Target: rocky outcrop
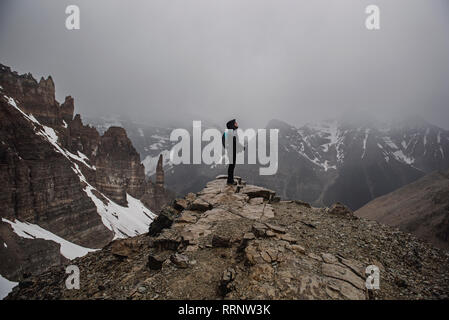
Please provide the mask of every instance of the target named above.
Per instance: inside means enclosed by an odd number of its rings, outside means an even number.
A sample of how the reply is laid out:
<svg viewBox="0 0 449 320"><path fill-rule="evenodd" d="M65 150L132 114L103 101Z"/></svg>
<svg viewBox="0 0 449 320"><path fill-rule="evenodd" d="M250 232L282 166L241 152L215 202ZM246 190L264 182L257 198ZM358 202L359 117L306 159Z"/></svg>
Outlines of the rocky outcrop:
<svg viewBox="0 0 449 320"><path fill-rule="evenodd" d="M158 213L167 204L171 203L175 198L175 194L171 191L166 189L164 183L163 155L161 154L159 157L158 163L156 169L156 180L154 184L151 180L147 180L144 194L141 199L148 207Z"/></svg>
<svg viewBox="0 0 449 320"><path fill-rule="evenodd" d="M163 188L164 186L164 178L163 161L163 157L162 153L159 157L156 169L156 186L160 188Z"/></svg>
<svg viewBox="0 0 449 320"><path fill-rule="evenodd" d="M61 138L65 147L70 151L75 154L79 151L85 155L90 159L94 159L98 152L98 145L100 141L100 136L96 129L89 126L84 125L79 114L76 114L72 121L68 123L67 129L64 133Z"/></svg>
<svg viewBox="0 0 449 320"><path fill-rule="evenodd" d="M18 231L12 229L10 223L17 221L30 224L45 231L45 237L58 237L85 248L102 248L114 238L138 234L137 230L145 230L153 216L138 200L145 198L142 202L156 204L150 208L158 210L169 201L162 183L158 192L155 185L145 180L144 170L138 154L127 137L125 130L121 128L111 128L101 137L96 129L83 124L80 114L74 117L74 99L68 96L62 105L56 101L54 83L51 77L37 81L29 74L19 75L6 66L0 65L0 181L2 188L0 195L0 228L1 260L5 262L0 269L0 275L15 281L22 280L27 272L38 273L55 264L60 264L65 260L57 243L43 239L24 239L30 235L17 236ZM114 222L107 219L107 214L114 215L118 227L113 228ZM132 214L138 214L142 219L123 217L133 210ZM134 207L128 207L128 195L132 198ZM150 198L155 194L159 195L156 200Z"/></svg>
<svg viewBox="0 0 449 320"><path fill-rule="evenodd" d="M442 252L429 246L410 235L377 223L355 217L348 218L348 213L340 203L331 210L324 208L315 208L301 201L277 201L270 190L240 182L238 186L228 186L223 178L208 182L203 191L175 201L173 207L166 207L150 226L149 234L125 240L119 240L103 249L71 262L81 268L81 290L65 290L64 283L66 276L62 267L55 267L39 276L28 279L29 285L25 288L16 287L6 299L249 299L445 299L449 290L449 257ZM366 268L374 264L380 271L380 290L368 290L366 286Z"/></svg>
<svg viewBox="0 0 449 320"><path fill-rule="evenodd" d="M71 122L73 118L74 112L74 100L71 96L67 96L63 104L61 104L60 111L60 115L63 121L67 122L65 123L67 124Z"/></svg>
<svg viewBox="0 0 449 320"><path fill-rule="evenodd" d="M24 112L33 114L40 122L46 125L59 125L61 118L61 109L59 104L55 98L55 86L52 78L50 75L47 79L41 78L39 82L35 80L30 73L22 75L17 74L17 72L13 72L9 67L0 64L0 83L4 90L6 92L20 102Z"/></svg>
<svg viewBox="0 0 449 320"><path fill-rule="evenodd" d="M96 177L96 185L107 195L116 202L122 205L127 205L126 193L140 199L144 194L145 188L144 184L145 180L144 168L140 161L140 157L128 138L124 129L117 127L110 127L100 139L98 146L97 156L95 157Z"/></svg>

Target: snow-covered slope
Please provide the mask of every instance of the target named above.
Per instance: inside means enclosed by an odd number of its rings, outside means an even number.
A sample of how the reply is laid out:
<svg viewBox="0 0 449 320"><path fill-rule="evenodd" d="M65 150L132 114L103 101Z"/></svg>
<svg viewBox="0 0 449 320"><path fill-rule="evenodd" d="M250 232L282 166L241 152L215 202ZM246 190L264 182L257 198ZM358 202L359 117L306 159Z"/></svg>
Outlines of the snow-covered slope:
<svg viewBox="0 0 449 320"><path fill-rule="evenodd" d="M72 164L72 169L78 176L82 184L86 185L84 190L96 205L98 214L100 215L105 226L114 233L114 238L120 238L138 235L147 231L150 224L155 216L150 210L146 208L140 200L136 199L127 194L128 206L121 206L114 202L89 183L79 166L85 166L91 170L97 170L90 162L86 155L78 151L78 156L72 153L61 146L58 142L58 136L54 129L39 123L33 115L29 115L23 112L17 105L16 101L12 98L5 95L4 96L10 106L16 108L34 127L36 134L40 136L53 146L55 151L63 155ZM15 223L23 223L19 221Z"/></svg>
<svg viewBox="0 0 449 320"><path fill-rule="evenodd" d="M14 232L19 236L23 238L30 239L42 239L56 242L56 243L60 244L61 255L70 260L83 256L90 252L96 251L96 249L91 249L80 246L66 240L42 228L38 225L25 222L21 222L17 220L13 222L6 219L2 218L2 221L10 224Z"/></svg>
<svg viewBox="0 0 449 320"><path fill-rule="evenodd" d="M0 275L0 300L4 299L12 290L18 283L17 282L13 282L6 279Z"/></svg>
<svg viewBox="0 0 449 320"><path fill-rule="evenodd" d="M356 209L376 197L392 191L434 170L443 170L449 168L449 132L422 121L398 121L387 123L353 123L341 121L325 121L296 128L281 121L273 120L267 127L280 129L279 138L279 166L278 177L265 178L264 185L273 188L287 198L301 198L318 205L328 205L339 200Z"/></svg>
<svg viewBox="0 0 449 320"><path fill-rule="evenodd" d="M449 160L446 156L449 151L449 132L445 130L423 122L421 125L409 126L405 123L379 124L360 126L333 121L325 121L320 123L306 125L298 129L290 126L289 130L284 130L282 146L288 152L292 151L298 153L300 157L304 158L323 170L336 169L348 160L353 161L359 157L359 161L366 161L380 154L385 162L397 161L404 165L426 172L437 169L442 169L448 166Z"/></svg>

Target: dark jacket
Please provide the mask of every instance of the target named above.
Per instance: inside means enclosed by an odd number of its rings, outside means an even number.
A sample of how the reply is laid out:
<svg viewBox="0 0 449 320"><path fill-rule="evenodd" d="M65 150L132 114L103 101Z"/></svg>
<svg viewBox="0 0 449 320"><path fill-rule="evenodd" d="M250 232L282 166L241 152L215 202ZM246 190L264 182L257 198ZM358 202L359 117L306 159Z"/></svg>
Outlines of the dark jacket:
<svg viewBox="0 0 449 320"><path fill-rule="evenodd" d="M234 165L236 161L237 147L237 142L242 148L240 149L244 150L244 147L240 145L239 141L238 143L237 140L236 135L233 135L233 161ZM234 119L229 121L228 121L226 125L227 129L231 129L235 131L237 129L235 125L236 120ZM226 140L226 131L222 136L222 143L224 148L226 148L225 142Z"/></svg>

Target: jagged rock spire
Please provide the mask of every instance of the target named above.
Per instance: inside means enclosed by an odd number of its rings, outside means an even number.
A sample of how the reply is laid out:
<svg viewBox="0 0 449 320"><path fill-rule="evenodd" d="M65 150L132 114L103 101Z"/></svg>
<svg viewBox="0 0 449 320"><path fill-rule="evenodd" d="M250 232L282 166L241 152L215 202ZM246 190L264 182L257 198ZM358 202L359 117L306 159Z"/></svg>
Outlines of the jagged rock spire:
<svg viewBox="0 0 449 320"><path fill-rule="evenodd" d="M163 160L163 155L161 154L158 161L156 171L156 185L163 188L164 186L164 179Z"/></svg>

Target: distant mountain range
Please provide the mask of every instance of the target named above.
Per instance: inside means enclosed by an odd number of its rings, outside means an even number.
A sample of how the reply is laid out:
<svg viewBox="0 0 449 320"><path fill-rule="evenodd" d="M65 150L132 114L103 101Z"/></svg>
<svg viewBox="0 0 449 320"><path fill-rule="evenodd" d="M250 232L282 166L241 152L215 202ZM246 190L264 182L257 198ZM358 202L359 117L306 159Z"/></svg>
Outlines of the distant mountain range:
<svg viewBox="0 0 449 320"><path fill-rule="evenodd" d="M258 172L259 165L237 165L236 173L244 177L248 182L271 188L284 198L291 199L299 198L318 206L329 205L339 200L355 210L371 200L407 184L435 170L444 170L449 168L449 132L418 118L410 117L399 121L381 122L370 121L358 122L335 120L304 125L298 128L279 120L271 120L265 128L279 129L279 168L277 174L272 176L260 176ZM163 154L167 186L181 195L199 191L203 185L217 175L226 172L226 166L186 165L173 166L169 160L169 152L174 143L168 140L174 127L159 128L136 123L130 120L110 119L87 119L101 132L111 125L119 125L124 127L139 153L147 175L154 175L158 155ZM209 126L224 130L215 125Z"/></svg>

